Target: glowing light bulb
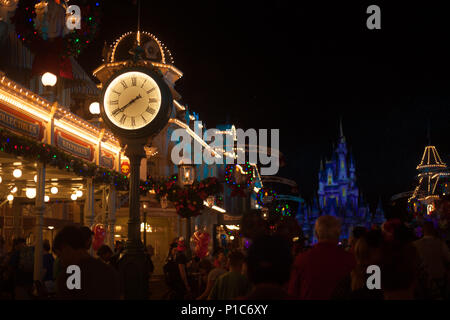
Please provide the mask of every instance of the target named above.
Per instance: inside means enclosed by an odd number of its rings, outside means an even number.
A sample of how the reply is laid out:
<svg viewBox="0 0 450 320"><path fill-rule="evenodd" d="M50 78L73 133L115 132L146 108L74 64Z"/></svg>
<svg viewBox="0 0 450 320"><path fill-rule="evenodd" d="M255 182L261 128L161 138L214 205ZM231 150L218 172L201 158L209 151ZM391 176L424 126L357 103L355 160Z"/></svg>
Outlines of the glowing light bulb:
<svg viewBox="0 0 450 320"><path fill-rule="evenodd" d="M22 170L20 169L15 169L13 172L13 176L16 178L20 178L22 175Z"/></svg>
<svg viewBox="0 0 450 320"><path fill-rule="evenodd" d="M52 87L56 85L57 81L57 76L49 72L47 72L43 74L41 78L42 84L45 86L52 86Z"/></svg>
<svg viewBox="0 0 450 320"><path fill-rule="evenodd" d="M52 187L50 190L52 194L57 194L58 192L58 188L56 187Z"/></svg>
<svg viewBox="0 0 450 320"><path fill-rule="evenodd" d="M82 197L83 196L83 192L81 190L77 190L75 193L77 197Z"/></svg>
<svg viewBox="0 0 450 320"><path fill-rule="evenodd" d="M11 191L11 193L16 193L18 190L17 186L16 188L15 186Z"/></svg>
<svg viewBox="0 0 450 320"><path fill-rule="evenodd" d="M76 201L78 197L77 196L76 194L72 194L71 197L72 200L75 201Z"/></svg>
<svg viewBox="0 0 450 320"><path fill-rule="evenodd" d="M100 104L98 102L94 102L90 104L89 109L90 113L95 115L96 114L100 114Z"/></svg>
<svg viewBox="0 0 450 320"><path fill-rule="evenodd" d="M45 195L44 198L44 202L49 202L50 198L49 196Z"/></svg>
<svg viewBox="0 0 450 320"><path fill-rule="evenodd" d="M27 198L32 199L36 197L36 188L27 188L26 190L26 194Z"/></svg>
<svg viewBox="0 0 450 320"><path fill-rule="evenodd" d="M14 200L14 196L11 194L7 196L7 200L9 201L13 201Z"/></svg>

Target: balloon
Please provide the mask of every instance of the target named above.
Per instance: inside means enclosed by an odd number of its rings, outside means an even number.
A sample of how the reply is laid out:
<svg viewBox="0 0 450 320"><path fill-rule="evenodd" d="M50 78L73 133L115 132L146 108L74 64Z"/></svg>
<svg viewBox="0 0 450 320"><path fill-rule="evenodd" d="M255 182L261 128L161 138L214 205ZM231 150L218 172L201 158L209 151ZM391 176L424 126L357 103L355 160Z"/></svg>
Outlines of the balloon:
<svg viewBox="0 0 450 320"><path fill-rule="evenodd" d="M95 225L93 229L94 235L92 246L94 250L98 250L103 244L106 237L106 231L103 226L104 225L98 224L96 225Z"/></svg>

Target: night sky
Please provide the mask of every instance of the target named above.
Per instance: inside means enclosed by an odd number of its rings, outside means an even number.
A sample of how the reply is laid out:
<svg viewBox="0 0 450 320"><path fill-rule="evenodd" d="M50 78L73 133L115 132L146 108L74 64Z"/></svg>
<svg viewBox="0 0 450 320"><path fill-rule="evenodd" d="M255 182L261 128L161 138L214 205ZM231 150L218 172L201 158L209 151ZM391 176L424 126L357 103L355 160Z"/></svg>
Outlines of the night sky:
<svg viewBox="0 0 450 320"><path fill-rule="evenodd" d="M218 1L146 1L142 2L142 29L155 34L172 52L176 66L185 74L176 87L183 97L183 102L199 114L209 129L229 121L241 128L280 128L281 152L285 155L286 165L278 174L296 180L303 196L310 200L317 188L317 175L321 157L331 157L332 145L339 135L339 117L343 116L344 134L355 157L358 185L373 207L381 196L384 203L396 193L412 190L417 166L427 140L427 122L431 120L431 139L442 157L449 161L450 52L450 23L445 8L434 5L403 3L396 7L378 2L381 8L382 30L370 30L366 29L366 9L372 2L348 3L344 1L293 6L294 2ZM101 63L101 50L105 40L110 44L124 32L137 30L137 9L132 0L122 1L103 1L104 16L98 40L78 59L89 73Z"/></svg>

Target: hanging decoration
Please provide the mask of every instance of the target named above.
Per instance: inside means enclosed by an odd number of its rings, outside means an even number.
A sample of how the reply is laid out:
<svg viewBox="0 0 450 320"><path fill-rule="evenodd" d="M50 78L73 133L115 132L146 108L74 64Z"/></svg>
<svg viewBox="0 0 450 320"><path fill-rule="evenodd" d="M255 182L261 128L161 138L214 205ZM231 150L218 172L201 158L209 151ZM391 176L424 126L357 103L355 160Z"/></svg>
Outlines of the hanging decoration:
<svg viewBox="0 0 450 320"><path fill-rule="evenodd" d="M277 194L274 190L263 188L261 188L258 192L256 196L256 199L259 206L263 207L268 205L274 202L278 199L278 195Z"/></svg>
<svg viewBox="0 0 450 320"><path fill-rule="evenodd" d="M225 169L225 179L226 183L230 186L232 190L231 195L232 197L237 196L241 197L245 197L245 193L244 191L250 188L253 182L254 170L252 166L248 162L244 165L234 164L227 165Z"/></svg>
<svg viewBox="0 0 450 320"><path fill-rule="evenodd" d="M14 14L11 18L11 22L14 24L18 39L29 48L35 55L32 68L33 74L39 75L45 72L50 72L61 77L71 79L73 78L71 63L69 57L76 57L93 41L99 30L100 16L100 0L86 0L70 1L70 5L77 5L81 8L80 29L68 30L66 24L66 12L68 5L68 1L58 0L48 0L44 1L30 0L21 0Z"/></svg>
<svg viewBox="0 0 450 320"><path fill-rule="evenodd" d="M292 207L290 207L288 203L281 202L276 205L274 210L276 214L281 216L282 217L291 217L292 215Z"/></svg>

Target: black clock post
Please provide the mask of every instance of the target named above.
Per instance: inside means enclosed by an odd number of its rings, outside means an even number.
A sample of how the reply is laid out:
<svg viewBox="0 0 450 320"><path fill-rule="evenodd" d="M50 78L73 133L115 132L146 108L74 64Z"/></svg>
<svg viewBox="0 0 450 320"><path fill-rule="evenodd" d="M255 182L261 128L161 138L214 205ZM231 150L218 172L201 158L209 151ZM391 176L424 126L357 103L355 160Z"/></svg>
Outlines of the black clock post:
<svg viewBox="0 0 450 320"><path fill-rule="evenodd" d="M126 243L126 249L124 257L119 264L124 298L128 300L147 299L149 290L148 286L149 282L149 262L145 254L145 249L141 241L140 228L140 194L139 190L140 178L140 168L141 160L146 157L144 147L147 142L146 140L130 140L122 139L121 142L126 145L125 154L130 160L129 210L128 233L128 239Z"/></svg>

